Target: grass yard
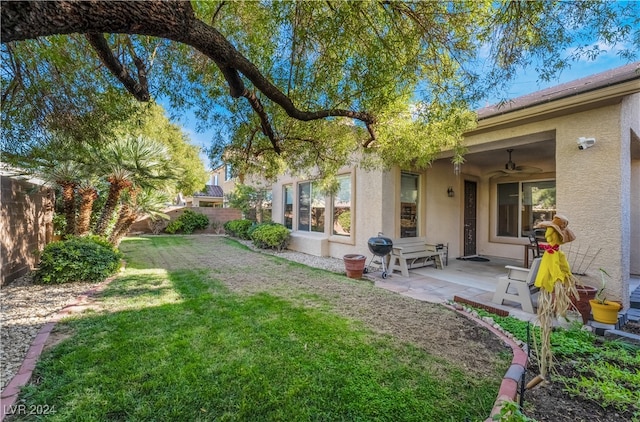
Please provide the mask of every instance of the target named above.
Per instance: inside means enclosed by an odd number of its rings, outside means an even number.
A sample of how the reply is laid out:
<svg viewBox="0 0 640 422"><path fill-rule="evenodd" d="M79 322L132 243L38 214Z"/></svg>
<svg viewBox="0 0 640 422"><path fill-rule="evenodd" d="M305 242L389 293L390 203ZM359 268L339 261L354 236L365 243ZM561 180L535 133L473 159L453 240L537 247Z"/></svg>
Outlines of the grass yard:
<svg viewBox="0 0 640 422"><path fill-rule="evenodd" d="M486 419L495 399L501 378L511 359L507 350L483 348L488 339L456 339L469 323L445 308L423 303L411 304L406 298L374 288L368 283L253 252L225 238L165 236L127 239L122 245L129 267L100 295L96 309L59 324L56 329L69 337L45 352L30 383L19 397L28 406L44 406L55 411L46 420L75 421L181 421L237 420L318 421L356 420L421 421L474 421ZM416 319L429 314L451 322L454 336L412 341L411 333L395 335L393 327L401 317ZM449 358L445 349L465 345L475 350L460 351L462 358ZM372 323L370 313L387 308L399 313L374 317L382 322ZM35 420L43 416L20 415L9 420ZM406 325L428 326L430 321L406 321ZM441 342L430 350L429 341ZM473 368L475 362L484 368Z"/></svg>

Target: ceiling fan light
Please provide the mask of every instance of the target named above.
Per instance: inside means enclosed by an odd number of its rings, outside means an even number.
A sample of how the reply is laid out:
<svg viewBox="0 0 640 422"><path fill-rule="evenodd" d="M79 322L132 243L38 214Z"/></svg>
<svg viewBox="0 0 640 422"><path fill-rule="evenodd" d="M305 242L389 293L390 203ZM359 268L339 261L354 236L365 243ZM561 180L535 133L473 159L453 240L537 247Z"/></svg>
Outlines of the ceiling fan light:
<svg viewBox="0 0 640 422"><path fill-rule="evenodd" d="M509 159L507 163L505 165L505 170L510 170L512 171L516 169L516 165L512 160L511 153L512 155L513 149L507 149L507 151L509 155Z"/></svg>

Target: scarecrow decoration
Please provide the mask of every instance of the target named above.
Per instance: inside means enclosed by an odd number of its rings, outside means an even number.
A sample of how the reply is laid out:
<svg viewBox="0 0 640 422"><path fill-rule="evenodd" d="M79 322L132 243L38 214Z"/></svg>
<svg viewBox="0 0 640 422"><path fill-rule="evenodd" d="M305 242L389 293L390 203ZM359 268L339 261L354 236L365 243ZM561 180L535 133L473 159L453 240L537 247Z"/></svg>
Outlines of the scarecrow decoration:
<svg viewBox="0 0 640 422"><path fill-rule="evenodd" d="M571 271L566 256L559 246L575 240L575 234L567 227L569 223L566 217L556 214L552 221L544 221L538 224L537 229L546 227L545 236L547 244L540 245L544 252L535 281L535 286L540 288L537 312L541 335L541 344L538 350L540 376L545 379L548 371L551 367L553 358L551 350L550 340L553 318L565 317L571 303L571 297L579 298L576 286L576 280Z"/></svg>

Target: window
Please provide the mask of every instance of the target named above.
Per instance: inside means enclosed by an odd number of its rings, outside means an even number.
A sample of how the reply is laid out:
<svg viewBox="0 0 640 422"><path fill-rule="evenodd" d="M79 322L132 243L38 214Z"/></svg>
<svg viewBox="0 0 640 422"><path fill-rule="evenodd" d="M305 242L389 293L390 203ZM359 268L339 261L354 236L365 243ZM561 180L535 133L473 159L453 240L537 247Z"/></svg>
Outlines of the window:
<svg viewBox="0 0 640 422"><path fill-rule="evenodd" d="M419 176L420 175L402 172L401 177L400 206L401 238L418 236L418 218L417 213L419 202Z"/></svg>
<svg viewBox="0 0 640 422"><path fill-rule="evenodd" d="M339 188L333 199L333 234L338 235L349 236L351 233L352 218L351 213L351 179L350 175L342 175L337 177Z"/></svg>
<svg viewBox="0 0 640 422"><path fill-rule="evenodd" d="M298 184L298 230L303 231L324 232L325 208L325 199L315 183L311 182L306 182Z"/></svg>
<svg viewBox="0 0 640 422"><path fill-rule="evenodd" d="M232 169L231 165L227 164L225 166L225 181L227 181L231 180L233 176L232 173Z"/></svg>
<svg viewBox="0 0 640 422"><path fill-rule="evenodd" d="M293 229L293 203L294 199L293 186L291 185L284 185L284 226L289 229Z"/></svg>
<svg viewBox="0 0 640 422"><path fill-rule="evenodd" d="M556 193L555 180L546 181L502 183L497 185L498 214L497 231L497 236L514 237L524 237L533 232L534 228L539 222L552 219L556 212Z"/></svg>

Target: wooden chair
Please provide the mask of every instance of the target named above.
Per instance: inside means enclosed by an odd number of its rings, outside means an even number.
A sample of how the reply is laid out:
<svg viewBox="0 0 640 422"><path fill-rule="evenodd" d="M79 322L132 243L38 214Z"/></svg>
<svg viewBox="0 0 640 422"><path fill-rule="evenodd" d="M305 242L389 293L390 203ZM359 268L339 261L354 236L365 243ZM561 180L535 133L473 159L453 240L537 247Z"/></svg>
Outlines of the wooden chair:
<svg viewBox="0 0 640 422"><path fill-rule="evenodd" d="M532 296L540 290L534 284L540 264L542 258L535 258L532 263L531 268L523 268L508 265L504 267L509 271L506 276L500 277L493 297L492 302L502 305L504 300L508 300L514 302L519 303L524 311L531 313L535 313L533 303ZM509 292L509 288L513 288L516 292Z"/></svg>

